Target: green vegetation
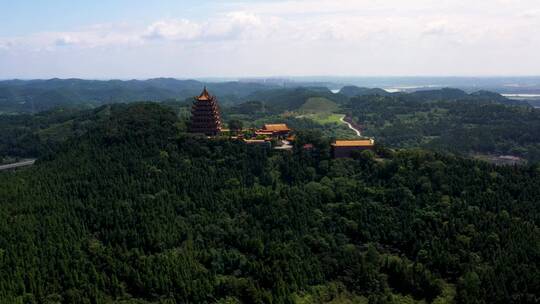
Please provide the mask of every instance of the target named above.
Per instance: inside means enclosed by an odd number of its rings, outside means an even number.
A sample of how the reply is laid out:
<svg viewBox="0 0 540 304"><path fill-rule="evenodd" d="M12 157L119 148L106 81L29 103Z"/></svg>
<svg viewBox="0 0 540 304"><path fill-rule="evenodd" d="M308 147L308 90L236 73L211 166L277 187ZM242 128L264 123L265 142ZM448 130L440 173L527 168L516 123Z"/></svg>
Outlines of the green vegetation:
<svg viewBox="0 0 540 304"><path fill-rule="evenodd" d="M307 101L299 108L298 112L305 113L331 113L336 111L340 108L336 103L326 98L322 97L312 97L307 99Z"/></svg>
<svg viewBox="0 0 540 304"><path fill-rule="evenodd" d="M320 113L322 114L318 114L308 117L311 119L322 125L327 124L342 124L341 119L345 116L342 114L336 114Z"/></svg>
<svg viewBox="0 0 540 304"><path fill-rule="evenodd" d="M324 126L325 125L337 124L338 125L342 124L341 120L344 116L344 114L338 114L340 108L338 104L326 98L322 97L312 97L307 100L296 112L300 114L298 117L312 120L317 123Z"/></svg>
<svg viewBox="0 0 540 304"><path fill-rule="evenodd" d="M322 106L327 107L332 103L342 104L347 102L349 100L346 96L339 94L334 94L326 88L295 88L293 89L279 89L257 92L249 96L250 100L258 100L265 104L268 109L273 113L294 112L298 111L300 109L311 99L311 104L316 107ZM313 107L308 104L308 108Z"/></svg>
<svg viewBox="0 0 540 304"><path fill-rule="evenodd" d="M326 89L311 89L300 88L296 89L285 89L260 92L259 96L252 96L252 98L256 98L260 101L251 101L243 103L227 108L222 108L226 119L235 119L243 121L245 126L256 128L260 127L266 123L285 123L295 130L318 130L328 137L339 138L354 138L355 134L344 124L340 120L344 115L339 113L340 107L347 99L342 95L332 93Z"/></svg>
<svg viewBox="0 0 540 304"><path fill-rule="evenodd" d="M483 162L418 150L394 152L382 148L377 151L384 161L376 160L366 153L355 158L335 160L329 157L329 140L316 132L300 132L294 153L279 152L224 139L209 140L186 135L177 129L177 112L155 104L133 104L112 106L64 120L94 122L84 133L46 152L35 166L21 171L0 173L0 302L7 303L535 303L539 300L540 222L540 170L538 166L498 167ZM297 148L307 142L315 144L312 152Z"/></svg>
<svg viewBox="0 0 540 304"><path fill-rule="evenodd" d="M218 89L231 94L219 98L233 103L222 102L221 107L224 121L239 121L247 128L259 128L265 123L286 123L295 130L319 130L326 136L333 138L355 138L355 133L339 121L341 113L346 113L365 129L362 133L376 138L378 142L394 148L424 148L498 161L498 156L505 155L518 156L534 162L540 160L540 132L538 111L523 105L518 101L511 101L498 94L482 91L470 94L454 89L431 90L411 93L383 94L382 90L351 87L344 87L342 94L333 94L326 88L309 88L277 89L265 86L261 91L251 92L261 86L235 83L219 84ZM69 107L62 107L34 115L0 115L0 156L37 157L71 136L83 134L97 122L86 117L103 109L80 110ZM162 88L179 87L190 88L185 94L195 95L196 89L201 83L162 79L143 82L118 82L120 87L128 84L143 87L150 85ZM181 118L177 124L178 128L185 129L185 121L189 118L191 99L181 101L166 100L161 103L175 110ZM44 82L22 82L21 86L26 87L33 83L37 89L55 87L62 88L70 84L75 88L86 88L91 82L51 80ZM96 91L106 85L114 87L115 82L96 82ZM356 94L360 96L349 99L346 95Z"/></svg>
<svg viewBox="0 0 540 304"><path fill-rule="evenodd" d="M376 88L364 88L353 86L344 86L340 91L340 93L348 97L364 96L369 95L379 95L384 96L391 95L391 93L389 93L382 89Z"/></svg>
<svg viewBox="0 0 540 304"><path fill-rule="evenodd" d="M169 78L157 78L142 81L136 80L122 81L118 80L102 81L92 80L70 79L31 80L31 81L16 80L0 81L0 112L11 113L35 113L61 106L82 109L94 108L106 104L124 102L149 101L185 100L199 94L205 83L193 80L181 80ZM222 104L237 103L241 99L257 91L275 89L275 87L261 84L237 82L224 82L220 83L211 83L211 91L219 96Z"/></svg>
<svg viewBox="0 0 540 304"><path fill-rule="evenodd" d="M447 89L446 91L431 91L391 96L366 96L353 98L346 108L355 120L364 127L364 135L376 137L378 141L390 147L404 148L419 147L462 154L486 154L519 156L534 162L540 161L540 110L527 106L508 105L503 96L493 97L493 93L481 92L469 96L460 91Z"/></svg>

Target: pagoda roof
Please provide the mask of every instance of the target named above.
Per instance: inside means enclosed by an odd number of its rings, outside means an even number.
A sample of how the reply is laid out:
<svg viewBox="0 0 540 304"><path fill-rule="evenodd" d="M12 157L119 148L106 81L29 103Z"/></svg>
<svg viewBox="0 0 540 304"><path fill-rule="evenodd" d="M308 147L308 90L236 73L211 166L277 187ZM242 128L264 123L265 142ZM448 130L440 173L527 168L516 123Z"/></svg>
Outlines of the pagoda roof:
<svg viewBox="0 0 540 304"><path fill-rule="evenodd" d="M197 98L197 100L202 101L208 101L213 99L213 96L211 95L210 94L205 86L202 92Z"/></svg>
<svg viewBox="0 0 540 304"><path fill-rule="evenodd" d="M290 130L286 124L265 124L263 128L264 131L277 132L290 131Z"/></svg>
<svg viewBox="0 0 540 304"><path fill-rule="evenodd" d="M373 139L368 139L364 140L336 140L336 142L332 144L332 146L337 147L370 147L374 146L375 143Z"/></svg>

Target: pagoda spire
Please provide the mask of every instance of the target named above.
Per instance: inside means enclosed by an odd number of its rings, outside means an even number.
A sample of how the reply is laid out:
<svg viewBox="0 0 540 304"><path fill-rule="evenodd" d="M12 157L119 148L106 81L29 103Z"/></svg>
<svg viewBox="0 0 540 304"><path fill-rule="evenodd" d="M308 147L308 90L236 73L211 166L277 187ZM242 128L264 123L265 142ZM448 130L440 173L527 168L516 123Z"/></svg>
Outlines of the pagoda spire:
<svg viewBox="0 0 540 304"><path fill-rule="evenodd" d="M206 86L204 86L204 88L202 92L197 99L198 100L209 100L213 98L208 91Z"/></svg>

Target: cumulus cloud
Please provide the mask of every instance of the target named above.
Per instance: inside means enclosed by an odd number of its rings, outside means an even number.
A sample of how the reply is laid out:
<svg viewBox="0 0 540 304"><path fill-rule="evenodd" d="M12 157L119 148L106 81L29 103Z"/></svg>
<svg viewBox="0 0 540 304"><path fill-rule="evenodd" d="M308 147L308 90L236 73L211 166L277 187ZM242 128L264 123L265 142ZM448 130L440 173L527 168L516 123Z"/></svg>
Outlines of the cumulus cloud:
<svg viewBox="0 0 540 304"><path fill-rule="evenodd" d="M208 29L207 33L208 37L235 39L251 39L261 37L257 34L263 34L262 31L269 28L264 26L264 23L261 17L251 13L242 11L237 11L235 12L231 12L226 14L214 23L209 23L207 27ZM270 26L270 23L266 24Z"/></svg>
<svg viewBox="0 0 540 304"><path fill-rule="evenodd" d="M367 73L398 74L436 74L436 66L446 73L454 73L456 59L473 67L481 63L488 67L500 65L507 57L509 66L516 66L521 58L528 58L527 70L540 70L540 57L531 53L540 47L540 39L535 30L540 27L540 5L537 0L339 0L306 0L260 1L235 0L200 18L187 18L173 17L142 23L102 24L56 32L44 32L18 37L0 37L0 49L5 53L18 54L36 52L85 55L98 61L109 54L119 54L117 60L135 63L151 57L153 61L162 60L161 69L172 67L169 62L183 62L182 68L187 69L195 62L213 62L209 69L193 68L194 72L210 75L238 73L261 74L314 74L337 73L356 74ZM446 65L437 58L441 53L448 61ZM102 51L96 56L95 48ZM158 68L153 63L150 68Z"/></svg>
<svg viewBox="0 0 540 304"><path fill-rule="evenodd" d="M203 26L189 20L183 19L178 20L165 20L156 22L150 25L142 36L143 38L154 39L186 40L192 40L201 37L202 33Z"/></svg>
<svg viewBox="0 0 540 304"><path fill-rule="evenodd" d="M152 40L158 39L162 40L183 41L223 40L240 39L249 39L259 37L260 31L264 29L263 22L259 16L243 11L236 11L217 16L211 20L193 21L185 19L173 19L163 20L155 22L147 27L141 38Z"/></svg>
<svg viewBox="0 0 540 304"><path fill-rule="evenodd" d="M454 1L442 0L435 6L432 0L412 0L406 5L400 5L401 0L374 1L362 0L341 0L338 5L334 0L289 0L231 4L233 11L223 11L205 19L170 18L156 21L144 26L132 26L128 24L103 24L66 32L40 33L26 37L17 37L15 44L38 47L62 47L66 46L88 48L109 46L150 44L156 41L170 41L179 43L253 40L266 41L296 42L325 41L335 43L339 41L347 44L364 43L368 40L401 39L420 40L424 36L461 36L463 40L501 34L521 31L524 27L511 19L511 14L500 10L497 14L491 14L489 8L480 1L466 6L467 10L463 9L463 0ZM539 12L535 8L519 13L523 16L533 16ZM508 5L513 1L505 0L495 0L500 5ZM492 29L494 25L505 28L497 32Z"/></svg>

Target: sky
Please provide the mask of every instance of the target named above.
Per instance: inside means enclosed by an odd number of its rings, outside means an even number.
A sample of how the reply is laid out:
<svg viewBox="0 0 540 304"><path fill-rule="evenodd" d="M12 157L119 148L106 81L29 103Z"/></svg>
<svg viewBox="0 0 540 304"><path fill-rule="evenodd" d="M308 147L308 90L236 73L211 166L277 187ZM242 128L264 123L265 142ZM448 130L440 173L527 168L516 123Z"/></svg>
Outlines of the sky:
<svg viewBox="0 0 540 304"><path fill-rule="evenodd" d="M22 1L0 0L0 79L60 78L121 79L164 77L189 78L216 77L329 76L515 76L540 75L540 0L213 0L151 0L80 0L26 0Z"/></svg>

